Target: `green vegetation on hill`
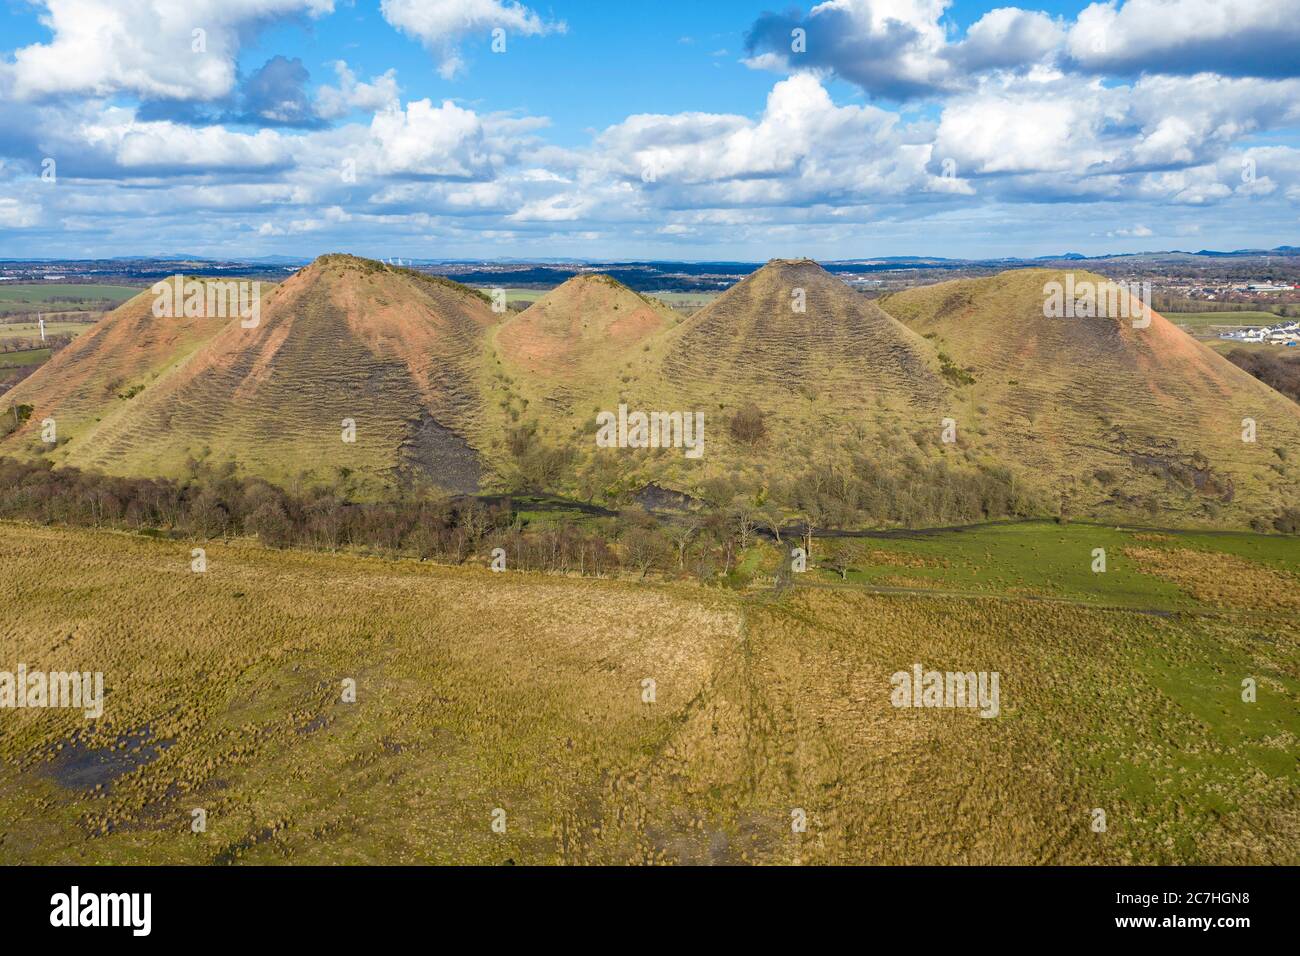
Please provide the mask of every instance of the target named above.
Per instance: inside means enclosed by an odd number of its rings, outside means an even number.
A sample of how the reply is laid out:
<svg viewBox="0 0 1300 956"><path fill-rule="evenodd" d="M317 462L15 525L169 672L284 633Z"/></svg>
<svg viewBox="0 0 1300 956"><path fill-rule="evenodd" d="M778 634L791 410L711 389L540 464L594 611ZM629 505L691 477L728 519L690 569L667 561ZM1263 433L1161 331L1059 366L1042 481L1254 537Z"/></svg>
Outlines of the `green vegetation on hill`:
<svg viewBox="0 0 1300 956"><path fill-rule="evenodd" d="M1277 447L1300 447L1300 409L1153 312L1149 326L1134 327L1132 315L1052 319L1043 313L1048 282L1066 283L1066 273L1037 268L910 289L881 299L881 307L923 335L975 380L956 396L949 411L974 450L1005 463L1037 491L1058 500L1062 514L1103 516L1156 515L1163 524L1228 523L1239 527L1294 503L1300 486L1299 465L1274 453ZM1075 283L1106 283L1104 277L1075 271ZM1241 440L1248 420L1256 423L1258 441Z"/></svg>
<svg viewBox="0 0 1300 956"><path fill-rule="evenodd" d="M118 309L14 388L12 398L59 422L60 445L38 443L31 423L6 438L0 450L122 475L184 477L194 460L297 487L349 477L356 494L380 501L399 488L513 493L542 491L621 506L652 485L720 506L765 509L776 522L832 521L834 527L928 525L1022 516L1159 517L1163 523L1269 527L1296 498L1300 463L1277 450L1300 446L1300 408L1156 315L1148 329L1133 329L1125 318L1051 319L1044 316L1044 286L1065 274L1039 269L919 287L872 302L808 260L775 260L687 317L602 275L583 274L552 290L521 312L496 314L486 293L421 273L347 255L324 256L263 296L261 323L250 329L233 320L153 320L144 294ZM704 416L704 453L688 458L682 448L597 448L597 415L624 404L631 410ZM1241 441L1247 419L1257 424L1258 442Z"/></svg>

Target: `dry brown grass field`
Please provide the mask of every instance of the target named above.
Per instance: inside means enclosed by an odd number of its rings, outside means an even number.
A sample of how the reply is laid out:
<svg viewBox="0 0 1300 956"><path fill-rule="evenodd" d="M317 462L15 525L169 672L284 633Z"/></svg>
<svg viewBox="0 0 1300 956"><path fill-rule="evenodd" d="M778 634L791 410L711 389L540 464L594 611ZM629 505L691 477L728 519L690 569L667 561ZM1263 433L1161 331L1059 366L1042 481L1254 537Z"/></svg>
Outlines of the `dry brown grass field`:
<svg viewBox="0 0 1300 956"><path fill-rule="evenodd" d="M112 532L0 524L6 599L0 603L0 668L102 670L107 690L104 716L95 722L67 710L6 710L0 729L0 862L9 863L1249 863L1300 863L1300 788L1296 760L1300 715L1300 625L1293 608L1238 610L1117 562L1117 572L1152 585L1147 608L1092 607L1061 590L1054 600L1023 600L995 575L986 594L954 595L972 560L996 568L1009 549L984 536L947 565L922 553L936 541L871 544L866 560L888 572L939 576L929 594L884 594L816 572L790 591L547 576L351 555L276 551L243 541L207 541L207 572L191 571L191 542ZM890 704L890 674L912 667L1000 673L1001 713L986 720L970 709L898 709ZM1295 574L1275 549L1233 562L1237 570ZM1240 699L1245 677L1258 681L1257 701ZM1024 531L1035 549L1061 535ZM1226 540L1229 551L1253 553L1246 538ZM193 810L206 811L206 831L192 832ZM1178 542L1138 540L1151 550L1180 547ZM355 680L356 702L343 700L343 681Z"/></svg>

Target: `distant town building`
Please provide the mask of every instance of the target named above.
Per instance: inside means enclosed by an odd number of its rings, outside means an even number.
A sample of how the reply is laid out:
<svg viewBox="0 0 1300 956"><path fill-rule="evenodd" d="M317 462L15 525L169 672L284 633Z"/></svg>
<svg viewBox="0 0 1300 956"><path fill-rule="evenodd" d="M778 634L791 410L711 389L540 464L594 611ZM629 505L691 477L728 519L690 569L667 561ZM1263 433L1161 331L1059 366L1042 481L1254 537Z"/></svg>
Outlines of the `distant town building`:
<svg viewBox="0 0 1300 956"><path fill-rule="evenodd" d="M1263 343L1285 345L1294 345L1300 341L1300 320L1289 320L1273 326L1236 329L1219 334L1220 339L1254 343Z"/></svg>

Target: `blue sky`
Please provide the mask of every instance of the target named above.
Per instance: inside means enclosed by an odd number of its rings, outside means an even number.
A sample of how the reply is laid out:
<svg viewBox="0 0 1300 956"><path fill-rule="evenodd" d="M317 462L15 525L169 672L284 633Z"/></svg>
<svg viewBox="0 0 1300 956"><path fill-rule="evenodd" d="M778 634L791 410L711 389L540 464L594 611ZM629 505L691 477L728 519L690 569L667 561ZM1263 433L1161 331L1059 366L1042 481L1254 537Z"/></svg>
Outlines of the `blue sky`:
<svg viewBox="0 0 1300 956"><path fill-rule="evenodd" d="M0 22L0 257L186 253L211 255L317 254L338 249L373 256L754 259L792 255L844 258L915 254L979 257L1300 244L1300 0L1113 0L1107 3L1033 3L1022 7L939 0L837 0L800 7L722 0L707 3L559 2L544 5L495 0L49 0L9 4Z"/></svg>

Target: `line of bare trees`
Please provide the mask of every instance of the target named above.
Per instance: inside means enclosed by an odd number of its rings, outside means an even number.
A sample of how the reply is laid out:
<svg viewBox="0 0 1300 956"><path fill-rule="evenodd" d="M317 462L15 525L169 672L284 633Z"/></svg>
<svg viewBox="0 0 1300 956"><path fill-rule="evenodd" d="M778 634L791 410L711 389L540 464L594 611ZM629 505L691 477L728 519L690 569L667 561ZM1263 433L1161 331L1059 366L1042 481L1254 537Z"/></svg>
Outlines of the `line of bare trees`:
<svg viewBox="0 0 1300 956"><path fill-rule="evenodd" d="M209 538L255 536L268 547L328 550L352 549L452 563L485 562L498 547L505 552L507 569L601 576L615 574L693 576L706 581L734 574L738 554L753 540L755 525L742 508L687 515L666 522L636 507L612 517L565 516L528 522L506 501L489 505L470 497L412 496L377 502L352 502L336 488L320 487L293 493L258 478L236 476L233 465L213 468L192 463L193 477L183 481L109 476L43 462L0 458L0 518L89 527L123 528L149 534Z"/></svg>

